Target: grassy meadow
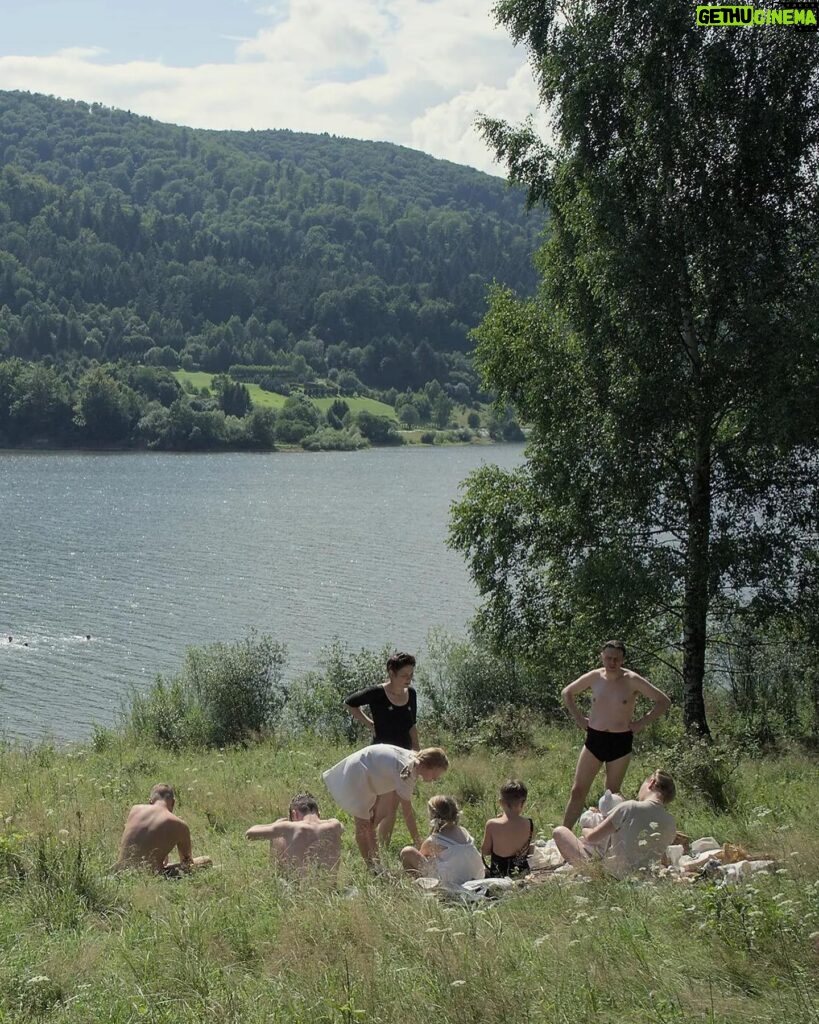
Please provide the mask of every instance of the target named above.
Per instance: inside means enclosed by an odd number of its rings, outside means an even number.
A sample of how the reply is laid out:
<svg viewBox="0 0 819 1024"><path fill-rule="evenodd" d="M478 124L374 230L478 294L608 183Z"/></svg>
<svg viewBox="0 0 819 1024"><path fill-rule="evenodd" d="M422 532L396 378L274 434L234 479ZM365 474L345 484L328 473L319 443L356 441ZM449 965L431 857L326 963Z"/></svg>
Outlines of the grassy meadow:
<svg viewBox="0 0 819 1024"><path fill-rule="evenodd" d="M363 410L376 415L386 416L397 422L395 410L392 406L374 399L363 397L344 397L343 399L354 414ZM263 408L271 408L278 411L285 405L286 395L264 390L258 384L244 382L254 407ZM214 374L200 371L175 370L172 374L182 386L188 384L197 389L211 389ZM335 399L331 397L309 399L320 412L325 413Z"/></svg>
<svg viewBox="0 0 819 1024"><path fill-rule="evenodd" d="M349 820L338 888L319 877L297 883L277 875L267 861L267 844L245 842L245 828L281 815L294 791L313 790L326 817L334 812L318 774L350 750L309 738L222 751L169 752L105 732L82 748L4 747L0 753L0 1021L225 1022L483 1021L710 1022L819 1022L819 833L816 826L817 762L801 752L741 763L733 774L731 808L721 814L683 786L674 808L679 826L693 837L708 833L777 859L779 869L738 886L559 877L475 909L441 902L418 891L396 871L395 853L407 835L397 827L386 877L372 878L361 868ZM420 785L415 804L420 819L432 791L452 792L463 806L463 822L479 841L484 820L496 812L495 788L510 773L522 777L530 787L529 811L542 834L562 813L580 737L574 730L553 728L538 735L539 749L514 755L476 748L460 756L450 744L452 769L438 785ZM125 814L160 780L178 788L178 812L191 824L195 854L211 854L216 867L174 883L138 873L109 876ZM627 779L628 794L663 759L660 749L636 757Z"/></svg>

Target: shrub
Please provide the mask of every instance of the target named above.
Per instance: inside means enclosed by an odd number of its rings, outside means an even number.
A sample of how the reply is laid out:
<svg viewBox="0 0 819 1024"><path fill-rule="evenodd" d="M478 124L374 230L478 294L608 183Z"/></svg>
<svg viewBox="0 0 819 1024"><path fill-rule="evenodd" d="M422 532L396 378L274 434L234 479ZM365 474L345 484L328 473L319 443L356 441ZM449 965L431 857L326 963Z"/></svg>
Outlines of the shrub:
<svg viewBox="0 0 819 1024"><path fill-rule="evenodd" d="M405 441L397 429L393 420L385 416L376 415L365 410L360 410L357 415L355 422L362 435L374 445L402 445Z"/></svg>
<svg viewBox="0 0 819 1024"><path fill-rule="evenodd" d="M369 443L357 429L332 429L328 427L306 436L301 440L301 447L308 451L351 451L369 447Z"/></svg>
<svg viewBox="0 0 819 1024"><path fill-rule="evenodd" d="M455 734L472 734L491 716L503 708L524 709L530 716L551 717L560 711L559 692L545 682L537 670L494 653L477 637L470 640L456 640L444 632L433 631L428 638L428 655L421 664L417 674L426 698L427 714L436 723L444 725Z"/></svg>
<svg viewBox="0 0 819 1024"><path fill-rule="evenodd" d="M699 794L716 810L726 811L734 805L736 797L732 777L739 767L740 752L736 745L730 745L687 736L668 749L667 766L677 783L687 790Z"/></svg>
<svg viewBox="0 0 819 1024"><path fill-rule="evenodd" d="M289 690L284 726L292 734L308 733L337 741L353 742L361 738L362 728L350 715L343 703L345 697L354 692L381 682L385 675L385 667L391 648L386 646L380 653L364 649L352 653L344 642L337 638L330 645L322 649L319 656L319 670L307 672L294 680Z"/></svg>
<svg viewBox="0 0 819 1024"><path fill-rule="evenodd" d="M204 648L188 648L182 673L168 681L159 675L146 695L133 695L125 724L137 737L167 747L200 746L218 747L246 742L250 739L268 732L278 723L287 700L287 692L282 683L283 668L286 660L286 648L268 636L252 633L249 638L230 644L216 643Z"/></svg>
<svg viewBox="0 0 819 1024"><path fill-rule="evenodd" d="M506 752L515 752L535 749L537 745L534 730L534 721L531 712L526 709L506 704L500 706L485 719L478 730L478 740L480 744L494 750Z"/></svg>
<svg viewBox="0 0 819 1024"><path fill-rule="evenodd" d="M425 431L420 435L420 439L421 443L426 444L434 444L436 439L436 432L432 431Z"/></svg>

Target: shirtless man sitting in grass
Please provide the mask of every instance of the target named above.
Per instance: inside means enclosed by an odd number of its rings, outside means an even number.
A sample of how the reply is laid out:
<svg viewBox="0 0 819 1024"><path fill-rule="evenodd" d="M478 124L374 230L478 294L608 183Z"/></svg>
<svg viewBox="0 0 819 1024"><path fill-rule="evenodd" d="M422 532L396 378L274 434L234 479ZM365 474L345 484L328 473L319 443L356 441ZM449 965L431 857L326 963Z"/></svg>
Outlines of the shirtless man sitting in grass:
<svg viewBox="0 0 819 1024"><path fill-rule="evenodd" d="M313 866L324 868L332 872L337 870L341 855L341 835L344 827L339 820L334 818L324 820L320 819L317 801L310 793L296 795L291 801L288 816L270 824L253 826L245 833L248 840L270 840L270 861L297 873L304 874Z"/></svg>
<svg viewBox="0 0 819 1024"><path fill-rule="evenodd" d="M123 832L117 861L114 870L118 871L133 867L144 867L167 877L179 877L197 868L208 867L213 863L209 857L193 857L190 830L187 824L173 813L175 798L174 789L166 784L158 784L151 790L148 803L135 805L130 810ZM178 850L179 862L169 864L167 858L175 846Z"/></svg>
<svg viewBox="0 0 819 1024"><path fill-rule="evenodd" d="M668 696L635 673L622 667L627 654L625 646L619 639L605 642L601 650L602 669L596 669L583 675L564 688L562 695L565 705L578 726L586 732L586 739L578 760L570 798L564 815L563 826L572 829L583 810L588 792L602 765L606 766L606 788L615 794L620 791L631 757L634 735L643 730L649 723L665 714L671 704ZM636 721L632 720L638 694L644 696L655 704L648 713ZM575 701L575 696L591 689L592 701L589 717L583 716Z"/></svg>

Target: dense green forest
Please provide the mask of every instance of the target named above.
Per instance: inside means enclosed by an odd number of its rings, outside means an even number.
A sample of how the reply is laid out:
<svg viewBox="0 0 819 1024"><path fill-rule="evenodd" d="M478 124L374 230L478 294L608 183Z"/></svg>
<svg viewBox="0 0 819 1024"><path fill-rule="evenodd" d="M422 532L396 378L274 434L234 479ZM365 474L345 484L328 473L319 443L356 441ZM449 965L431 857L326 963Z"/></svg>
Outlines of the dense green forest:
<svg viewBox="0 0 819 1024"><path fill-rule="evenodd" d="M544 220L526 213L523 195L499 179L398 146L279 131L218 133L163 124L119 110L18 92L0 92L0 358L42 363L39 384L56 372L75 418L81 377L100 364L133 364L223 373L287 394L292 387L308 384L340 394L417 390L436 379L454 400L467 403L479 396L479 383L471 364L469 332L484 314L487 284L497 278L530 292L536 280L531 258ZM59 396L21 398L28 408L5 439L14 444L33 433L53 437L61 412L39 406L60 405ZM22 386L19 368L4 375ZM120 372L119 387L134 387Z"/></svg>

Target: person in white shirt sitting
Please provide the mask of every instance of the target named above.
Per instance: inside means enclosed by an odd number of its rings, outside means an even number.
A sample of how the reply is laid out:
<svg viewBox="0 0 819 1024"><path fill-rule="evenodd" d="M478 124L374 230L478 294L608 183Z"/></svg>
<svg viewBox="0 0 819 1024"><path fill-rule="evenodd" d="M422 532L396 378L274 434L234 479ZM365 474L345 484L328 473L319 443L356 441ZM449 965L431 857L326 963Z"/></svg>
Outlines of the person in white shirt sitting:
<svg viewBox="0 0 819 1024"><path fill-rule="evenodd" d="M453 885L461 885L465 882L484 878L485 869L481 855L468 831L458 824L459 808L453 796L437 795L429 799L428 806L431 828L431 833L418 848L411 846L404 847L400 855L402 864L407 873L416 877L436 878L445 883Z"/></svg>
<svg viewBox="0 0 819 1024"><path fill-rule="evenodd" d="M635 800L628 800L621 803L599 824L592 828L582 830L582 838L577 837L568 827L560 826L553 831L553 838L560 853L569 864L580 866L598 858L607 873L621 877L661 859L667 846L674 842L676 831L675 820L665 807L676 796L676 788L673 778L666 772L657 770L644 781Z"/></svg>

